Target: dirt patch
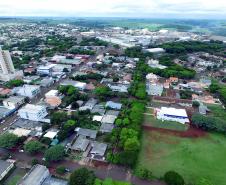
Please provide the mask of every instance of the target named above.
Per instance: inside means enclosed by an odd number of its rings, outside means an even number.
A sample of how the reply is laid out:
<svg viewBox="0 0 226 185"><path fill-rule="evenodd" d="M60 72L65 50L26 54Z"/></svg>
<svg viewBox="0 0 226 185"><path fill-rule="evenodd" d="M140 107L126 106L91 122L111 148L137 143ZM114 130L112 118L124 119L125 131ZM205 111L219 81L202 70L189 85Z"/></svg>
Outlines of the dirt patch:
<svg viewBox="0 0 226 185"><path fill-rule="evenodd" d="M143 129L147 131L149 130L150 131L156 131L164 133L173 135L181 137L190 138L192 138L205 137L207 134L208 133L200 129L196 128L192 126L190 126L190 128L186 131L175 131L162 128L159 128L153 127L149 125L143 125Z"/></svg>

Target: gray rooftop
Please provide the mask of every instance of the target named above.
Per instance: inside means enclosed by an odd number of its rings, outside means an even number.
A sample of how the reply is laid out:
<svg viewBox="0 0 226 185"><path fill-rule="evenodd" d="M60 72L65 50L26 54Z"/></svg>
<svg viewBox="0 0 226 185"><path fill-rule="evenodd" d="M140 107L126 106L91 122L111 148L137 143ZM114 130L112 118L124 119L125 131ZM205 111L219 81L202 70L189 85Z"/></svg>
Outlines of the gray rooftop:
<svg viewBox="0 0 226 185"><path fill-rule="evenodd" d="M47 166L39 165L40 164L33 166L29 172L24 176L22 180L19 184L20 185L35 185L42 184L47 177L49 177L49 170L45 167Z"/></svg>
<svg viewBox="0 0 226 185"><path fill-rule="evenodd" d="M80 135L91 138L91 139L95 139L97 135L97 131L96 130L86 129L80 128L76 128L75 131L77 131L77 134Z"/></svg>
<svg viewBox="0 0 226 185"><path fill-rule="evenodd" d="M102 124L99 131L105 133L109 133L113 130L114 126L113 124L102 123Z"/></svg>
<svg viewBox="0 0 226 185"><path fill-rule="evenodd" d="M92 145L92 149L90 153L93 154L101 156L104 156L105 153L107 148L107 144L98 142L94 142L90 145Z"/></svg>
<svg viewBox="0 0 226 185"><path fill-rule="evenodd" d="M17 103L22 101L26 98L25 97L19 96L12 96L4 100L5 101L14 102L12 103Z"/></svg>
<svg viewBox="0 0 226 185"><path fill-rule="evenodd" d="M117 116L117 118L120 112L118 111L112 110L108 110L106 113L106 115L110 115Z"/></svg>
<svg viewBox="0 0 226 185"><path fill-rule="evenodd" d="M89 140L85 138L85 136L80 135L76 140L74 144L70 147L72 150L83 151L85 151L87 147L89 144Z"/></svg>
<svg viewBox="0 0 226 185"><path fill-rule="evenodd" d="M49 177L41 184L44 185L68 185L68 182L67 181L62 179L58 179L54 177Z"/></svg>
<svg viewBox="0 0 226 185"><path fill-rule="evenodd" d="M9 167L12 163L2 160L0 160L0 174L2 174L8 167L9 169Z"/></svg>
<svg viewBox="0 0 226 185"><path fill-rule="evenodd" d="M31 130L36 130L42 127L43 123L41 122L34 121L23 119L19 118L21 119L19 119L10 127L14 128L18 128L17 127L26 129Z"/></svg>

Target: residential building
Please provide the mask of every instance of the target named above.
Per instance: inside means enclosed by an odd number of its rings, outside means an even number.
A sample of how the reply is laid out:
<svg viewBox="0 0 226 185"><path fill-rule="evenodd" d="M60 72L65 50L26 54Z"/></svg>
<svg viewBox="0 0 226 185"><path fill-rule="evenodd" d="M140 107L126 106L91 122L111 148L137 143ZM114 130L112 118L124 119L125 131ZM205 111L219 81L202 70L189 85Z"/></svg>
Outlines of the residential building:
<svg viewBox="0 0 226 185"><path fill-rule="evenodd" d="M112 101L108 101L105 106L109 108L114 109L120 110L122 108L122 104L121 103L117 103Z"/></svg>
<svg viewBox="0 0 226 185"><path fill-rule="evenodd" d="M58 107L62 102L62 95L61 97L58 90L51 90L45 94L45 102L51 106L52 107Z"/></svg>
<svg viewBox="0 0 226 185"><path fill-rule="evenodd" d="M4 100L3 101L4 108L5 107L8 109L12 109L10 110L15 109L16 109L22 105L24 104L25 100L25 98L20 96L12 96Z"/></svg>
<svg viewBox="0 0 226 185"><path fill-rule="evenodd" d="M32 98L39 94L40 92L40 87L36 85L24 85L21 87L15 88L16 94L18 95L27 97Z"/></svg>
<svg viewBox="0 0 226 185"><path fill-rule="evenodd" d="M71 143L70 149L73 151L78 151L82 152L86 151L86 150L88 146L90 141L87 139L85 138L87 137L81 135L77 137L76 141L72 144Z"/></svg>
<svg viewBox="0 0 226 185"><path fill-rule="evenodd" d="M22 179L18 184L19 185L67 185L68 183L67 181L55 178L56 177L52 177L47 167L39 164L33 166L30 170Z"/></svg>
<svg viewBox="0 0 226 185"><path fill-rule="evenodd" d="M159 119L165 121L175 121L183 124L188 123L189 123L189 121L187 113L185 109L180 109L164 107L161 107L161 109L156 109L157 113L157 119Z"/></svg>
<svg viewBox="0 0 226 185"><path fill-rule="evenodd" d="M14 166L14 162L10 162L2 160L0 160L0 181L5 177Z"/></svg>
<svg viewBox="0 0 226 185"><path fill-rule="evenodd" d="M50 75L51 77L53 70L53 68L57 65L55 64L49 64L45 66L39 66L37 69L37 74L42 75Z"/></svg>
<svg viewBox="0 0 226 185"><path fill-rule="evenodd" d="M75 129L76 132L79 137L80 135L86 137L86 138L95 139L97 136L97 131L95 130L87 129L79 128L79 127Z"/></svg>
<svg viewBox="0 0 226 185"><path fill-rule="evenodd" d="M146 86L146 91L148 95L156 95L161 96L163 91L163 85L162 84L152 83L147 83Z"/></svg>
<svg viewBox="0 0 226 185"><path fill-rule="evenodd" d="M9 81L13 79L19 79L23 77L23 71L16 71L13 64L9 51L3 50L2 50L0 46L0 80L3 81Z"/></svg>
<svg viewBox="0 0 226 185"><path fill-rule="evenodd" d="M45 106L29 104L26 105L18 111L19 114L21 118L26 119L33 121L40 121L48 114Z"/></svg>
<svg viewBox="0 0 226 185"><path fill-rule="evenodd" d="M60 85L66 86L69 85L73 86L78 89L82 91L85 90L86 86L86 83L76 81L70 80L64 80Z"/></svg>

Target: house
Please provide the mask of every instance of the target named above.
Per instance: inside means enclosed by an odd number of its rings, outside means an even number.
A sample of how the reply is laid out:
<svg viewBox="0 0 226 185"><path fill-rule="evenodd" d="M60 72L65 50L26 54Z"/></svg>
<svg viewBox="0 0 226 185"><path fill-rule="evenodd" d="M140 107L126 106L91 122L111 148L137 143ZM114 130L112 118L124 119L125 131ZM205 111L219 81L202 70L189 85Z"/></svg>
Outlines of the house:
<svg viewBox="0 0 226 185"><path fill-rule="evenodd" d="M8 109L12 109L10 110L15 109L16 109L22 105L24 104L25 100L25 98L20 96L12 96L4 100L3 101L4 108L5 107Z"/></svg>
<svg viewBox="0 0 226 185"><path fill-rule="evenodd" d="M40 137L42 134L42 127L44 123L36 121L26 120L28 119L22 119L20 118L18 119L12 124L10 128L14 129L21 128L26 130L30 130L31 132L29 133L30 137L31 135L36 137Z"/></svg>
<svg viewBox="0 0 226 185"><path fill-rule="evenodd" d="M152 83L147 83L146 86L146 91L148 95L156 95L161 96L163 91L163 85L162 84Z"/></svg>
<svg viewBox="0 0 226 185"><path fill-rule="evenodd" d="M45 78L41 80L40 83L39 83L41 87L49 87L54 84L54 79L52 78Z"/></svg>
<svg viewBox="0 0 226 185"><path fill-rule="evenodd" d="M47 167L39 164L38 164L34 166L30 169L30 170L22 179L17 185L67 185L68 183L67 181L55 178L56 177L52 177Z"/></svg>
<svg viewBox="0 0 226 185"><path fill-rule="evenodd" d="M28 84L32 83L40 79L40 77L38 76L25 76L23 79L24 82Z"/></svg>
<svg viewBox="0 0 226 185"><path fill-rule="evenodd" d="M103 123L102 122L100 129L98 130L102 133L111 133L114 127L114 125L113 124Z"/></svg>
<svg viewBox="0 0 226 185"><path fill-rule="evenodd" d="M150 73L146 75L146 80L151 83L155 83L158 82L159 77L156 75L152 73Z"/></svg>
<svg viewBox="0 0 226 185"><path fill-rule="evenodd" d="M45 106L29 104L27 104L18 111L20 117L24 119L27 119L33 121L40 121L45 118L46 115L48 114Z"/></svg>
<svg viewBox="0 0 226 185"><path fill-rule="evenodd" d="M112 115L118 117L118 116L120 112L121 111L112 110L108 110L105 115Z"/></svg>
<svg viewBox="0 0 226 185"><path fill-rule="evenodd" d="M15 93L18 95L27 97L32 98L36 96L40 93L40 87L35 85L23 85L22 87L14 88Z"/></svg>
<svg viewBox="0 0 226 185"><path fill-rule="evenodd" d="M72 151L78 151L82 152L86 151L87 148L90 142L85 136L79 135L81 136L78 136L75 142L73 142L75 143L71 145L70 148Z"/></svg>
<svg viewBox="0 0 226 185"><path fill-rule="evenodd" d="M43 65L38 67L37 70L37 74L42 75L50 75L51 77L53 70L54 66L56 66L56 64L49 64L45 66L43 66Z"/></svg>
<svg viewBox="0 0 226 185"><path fill-rule="evenodd" d="M31 132L32 131L27 129L21 128L16 128L13 130L9 130L10 133L14 133L13 134L18 136L19 137L24 137L22 136L28 137Z"/></svg>
<svg viewBox="0 0 226 185"><path fill-rule="evenodd" d="M105 106L106 107L113 109L121 110L120 109L122 108L122 104L120 103L116 103L112 101L108 101Z"/></svg>
<svg viewBox="0 0 226 185"><path fill-rule="evenodd" d="M96 104L91 111L91 113L97 113L101 115L104 115L105 111L105 108L103 104Z"/></svg>
<svg viewBox="0 0 226 185"><path fill-rule="evenodd" d="M95 142L91 142L91 146L92 148L90 152L91 156L91 158L99 160L105 160L104 156L107 149L107 144L94 141Z"/></svg>
<svg viewBox="0 0 226 185"><path fill-rule="evenodd" d="M80 136L85 136L86 138L95 139L96 139L97 133L97 131L95 130L87 129L79 128L79 127L75 129L76 132L78 136L82 135Z"/></svg>
<svg viewBox="0 0 226 185"><path fill-rule="evenodd" d="M176 77L170 77L169 80L170 83L178 83L179 81L180 80Z"/></svg>
<svg viewBox="0 0 226 185"><path fill-rule="evenodd" d="M63 83L62 81L60 85L64 86L68 86L69 85L73 86L79 90L84 91L86 89L86 85L88 84L85 83L71 80L64 80Z"/></svg>
<svg viewBox="0 0 226 185"><path fill-rule="evenodd" d="M114 124L114 123L117 118L117 116L111 115L104 115L101 121L103 123L110 124Z"/></svg>
<svg viewBox="0 0 226 185"><path fill-rule="evenodd" d="M178 122L183 124L188 123L189 123L189 121L187 113L185 109L180 109L164 107L161 107L161 109L156 109L157 113L157 119L159 119L165 121L173 121Z"/></svg>
<svg viewBox="0 0 226 185"><path fill-rule="evenodd" d="M206 115L208 113L206 112L210 110L206 107L208 106L206 106L202 103L200 103L199 108L199 113L203 115Z"/></svg>
<svg viewBox="0 0 226 185"><path fill-rule="evenodd" d="M0 160L0 182L6 175L7 177L7 175L14 166L14 162L4 161L5 160Z"/></svg>
<svg viewBox="0 0 226 185"><path fill-rule="evenodd" d="M57 90L52 90L48 91L45 95L45 102L52 107L57 107L62 103L62 99L63 97L59 95L59 91Z"/></svg>
<svg viewBox="0 0 226 185"><path fill-rule="evenodd" d="M0 106L0 120L1 120L15 112L15 110L12 110L7 108L3 106Z"/></svg>
<svg viewBox="0 0 226 185"><path fill-rule="evenodd" d="M79 108L79 111L90 110L92 110L97 103L98 101L96 99L92 98L88 100L85 104L85 105Z"/></svg>
<svg viewBox="0 0 226 185"><path fill-rule="evenodd" d="M128 85L118 84L108 84L108 87L114 92L116 92L127 93L128 91L129 86Z"/></svg>
<svg viewBox="0 0 226 185"><path fill-rule="evenodd" d="M48 131L47 129L47 133L42 137L50 138L48 139L54 140L52 139L56 138L57 134L58 134L59 130L55 129L49 129Z"/></svg>

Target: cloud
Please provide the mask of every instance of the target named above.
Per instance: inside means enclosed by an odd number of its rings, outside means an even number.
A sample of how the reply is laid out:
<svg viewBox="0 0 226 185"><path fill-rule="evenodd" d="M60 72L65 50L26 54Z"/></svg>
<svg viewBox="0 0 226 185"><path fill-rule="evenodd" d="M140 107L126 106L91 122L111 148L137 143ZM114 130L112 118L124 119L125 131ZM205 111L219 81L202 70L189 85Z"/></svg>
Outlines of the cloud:
<svg viewBox="0 0 226 185"><path fill-rule="evenodd" d="M174 17L180 17L184 18L188 17L213 18L217 17L226 18L226 0L214 0L216 1L208 0L17 0L19 1L12 0L8 0L0 2L0 16L93 16L100 17L98 16L113 17L161 17L165 18Z"/></svg>

